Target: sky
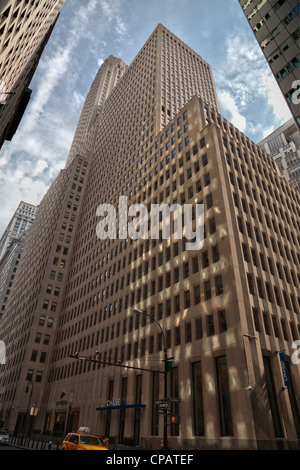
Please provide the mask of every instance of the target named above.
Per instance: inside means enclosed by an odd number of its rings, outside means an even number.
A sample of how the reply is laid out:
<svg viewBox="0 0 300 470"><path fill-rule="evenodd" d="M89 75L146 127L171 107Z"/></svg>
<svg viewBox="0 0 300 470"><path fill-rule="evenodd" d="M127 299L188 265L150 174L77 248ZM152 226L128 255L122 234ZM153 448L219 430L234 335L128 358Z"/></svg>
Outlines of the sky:
<svg viewBox="0 0 300 470"><path fill-rule="evenodd" d="M237 0L66 0L55 28L43 54L30 87L32 91L31 99L20 125L12 141L5 143L0 152L0 238L20 201L38 205L59 172L64 167L86 95L101 64L111 54L130 64L158 24L161 23L207 61L212 67L222 115L257 143L292 116Z"/></svg>

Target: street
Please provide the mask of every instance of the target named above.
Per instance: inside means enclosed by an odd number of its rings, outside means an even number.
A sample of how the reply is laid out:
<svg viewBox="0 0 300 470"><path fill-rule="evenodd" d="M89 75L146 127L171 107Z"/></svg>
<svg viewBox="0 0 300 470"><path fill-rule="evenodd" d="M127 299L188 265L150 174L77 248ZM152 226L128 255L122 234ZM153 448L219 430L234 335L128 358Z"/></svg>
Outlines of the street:
<svg viewBox="0 0 300 470"><path fill-rule="evenodd" d="M6 445L1 445L0 447L0 451L3 450L11 450L9 451L16 450L24 450L19 448L18 448L14 446Z"/></svg>

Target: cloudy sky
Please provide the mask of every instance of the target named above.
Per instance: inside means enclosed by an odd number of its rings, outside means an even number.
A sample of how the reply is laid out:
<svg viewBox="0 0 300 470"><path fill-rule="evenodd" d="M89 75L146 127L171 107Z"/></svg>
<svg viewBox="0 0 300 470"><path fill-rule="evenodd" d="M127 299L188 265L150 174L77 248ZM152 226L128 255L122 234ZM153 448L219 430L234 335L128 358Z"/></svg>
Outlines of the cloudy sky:
<svg viewBox="0 0 300 470"><path fill-rule="evenodd" d="M45 50L31 85L33 91L30 103L12 142L4 144L0 153L0 237L20 201L38 204L59 171L64 166L86 94L102 62L111 54L121 58L129 65L158 24L160 22L204 58L212 67L222 114L256 143L292 117L241 9L238 0L66 0L54 31Z"/></svg>

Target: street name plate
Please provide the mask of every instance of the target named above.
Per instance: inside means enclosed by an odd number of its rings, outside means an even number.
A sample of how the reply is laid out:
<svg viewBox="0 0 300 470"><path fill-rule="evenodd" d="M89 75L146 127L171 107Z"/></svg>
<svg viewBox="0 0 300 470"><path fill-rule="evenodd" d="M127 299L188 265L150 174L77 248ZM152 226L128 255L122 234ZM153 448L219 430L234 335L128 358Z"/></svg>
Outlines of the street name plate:
<svg viewBox="0 0 300 470"><path fill-rule="evenodd" d="M166 415L170 414L170 410L166 408L161 408L159 407L157 411L158 414L168 414Z"/></svg>

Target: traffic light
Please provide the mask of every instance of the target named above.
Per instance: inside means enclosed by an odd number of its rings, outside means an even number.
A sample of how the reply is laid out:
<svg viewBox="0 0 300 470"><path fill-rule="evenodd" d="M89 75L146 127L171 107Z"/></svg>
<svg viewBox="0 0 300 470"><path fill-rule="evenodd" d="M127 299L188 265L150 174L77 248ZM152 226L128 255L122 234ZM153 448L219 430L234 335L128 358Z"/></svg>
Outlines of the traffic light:
<svg viewBox="0 0 300 470"><path fill-rule="evenodd" d="M180 416L178 415L172 415L171 418L171 424L180 424Z"/></svg>

